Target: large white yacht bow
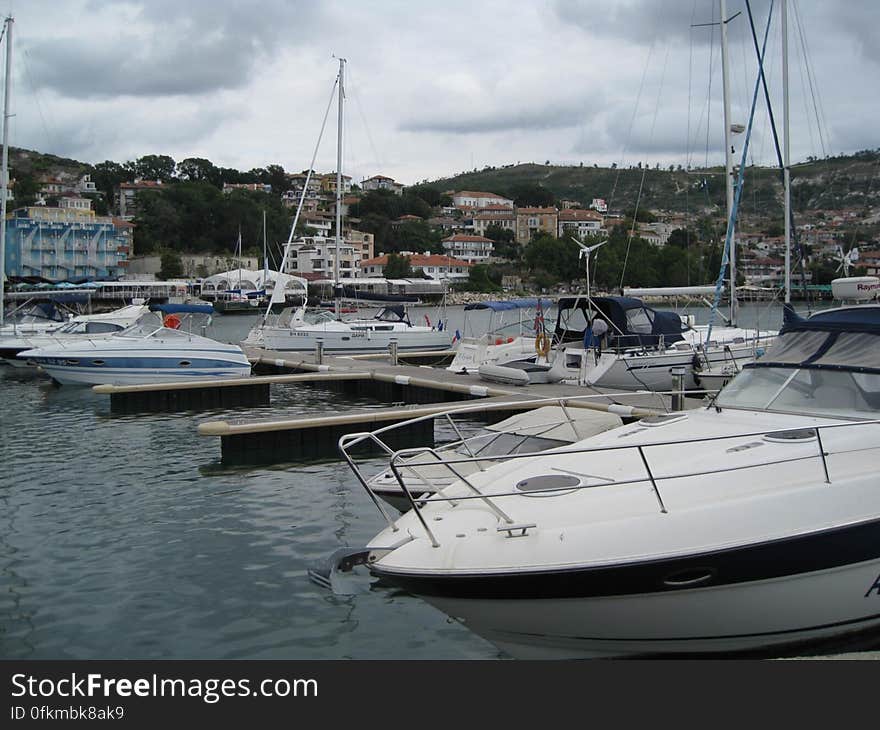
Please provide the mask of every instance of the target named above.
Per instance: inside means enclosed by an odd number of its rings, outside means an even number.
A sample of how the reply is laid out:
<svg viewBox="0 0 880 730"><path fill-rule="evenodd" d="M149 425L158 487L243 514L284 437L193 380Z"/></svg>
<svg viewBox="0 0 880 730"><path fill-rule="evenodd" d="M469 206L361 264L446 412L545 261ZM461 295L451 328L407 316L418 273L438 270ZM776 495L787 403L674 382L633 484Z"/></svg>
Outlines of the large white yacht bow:
<svg viewBox="0 0 880 730"><path fill-rule="evenodd" d="M707 408L643 419L555 450L497 457L483 469L463 469L480 458L459 458L459 478L397 519L370 542L362 555L373 574L422 598L516 657L590 657L757 652L775 654L819 652L826 643L873 638L880 632L880 480L876 468L880 437L880 304L835 308L803 319L789 312L779 336L763 357L747 365ZM393 454L392 466L439 465L426 449L409 449Z"/></svg>

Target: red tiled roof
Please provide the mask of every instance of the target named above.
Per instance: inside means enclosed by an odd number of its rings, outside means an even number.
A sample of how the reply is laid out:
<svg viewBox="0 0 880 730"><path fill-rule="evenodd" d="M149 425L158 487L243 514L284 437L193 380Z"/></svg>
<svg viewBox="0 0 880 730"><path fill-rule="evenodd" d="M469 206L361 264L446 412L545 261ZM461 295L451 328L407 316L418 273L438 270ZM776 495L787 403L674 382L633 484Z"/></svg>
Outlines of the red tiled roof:
<svg viewBox="0 0 880 730"><path fill-rule="evenodd" d="M581 220L602 221L605 217L591 210L579 209L564 209L559 212L559 219L565 221L577 221Z"/></svg>
<svg viewBox="0 0 880 730"><path fill-rule="evenodd" d="M453 194L456 196L463 196L480 198L484 198L507 199L500 195L493 193L474 191L460 191Z"/></svg>

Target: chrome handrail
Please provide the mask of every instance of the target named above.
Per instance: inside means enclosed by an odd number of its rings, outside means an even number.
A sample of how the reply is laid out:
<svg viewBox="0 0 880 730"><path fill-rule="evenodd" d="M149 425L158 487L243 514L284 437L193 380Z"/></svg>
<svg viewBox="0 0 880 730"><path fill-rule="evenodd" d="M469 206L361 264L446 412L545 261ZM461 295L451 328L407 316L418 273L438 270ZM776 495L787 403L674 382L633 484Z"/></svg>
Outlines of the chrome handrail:
<svg viewBox="0 0 880 730"><path fill-rule="evenodd" d="M826 484L832 484L826 457L831 454L825 450L821 434L822 430L880 425L880 418L840 423L816 424L692 439L662 441L640 444L580 447L565 446L547 451L493 456L491 460L497 464L522 459L558 458L561 453L565 455L628 450L636 450L648 476L624 480L612 480L602 476L609 486L620 486L650 481L661 513L668 513L659 488L659 482L767 467L821 458ZM396 450L391 456L391 468L401 488L434 547L439 547L439 542L422 515L424 505L434 502L453 502L479 499L488 505L492 511L509 525L514 521L492 501L502 497L523 496L522 491L495 492L488 496L456 469L455 465L487 461L486 457L442 458L435 449L427 447ZM652 471L645 449L656 447L697 444L729 440L771 436L800 430L812 431L817 441L818 453L709 470L658 476ZM430 465L448 468L474 495L445 496L442 489L423 499L415 499L400 474L400 467L413 469ZM354 465L342 443L346 437L340 438L340 449L375 503L379 502L367 482ZM581 484L573 486L547 488L546 492L569 492L598 486L594 484ZM430 454L437 460L429 464L410 459L403 465L400 459ZM380 510L394 530L399 530L380 506ZM373 434L352 434L351 436L373 436Z"/></svg>

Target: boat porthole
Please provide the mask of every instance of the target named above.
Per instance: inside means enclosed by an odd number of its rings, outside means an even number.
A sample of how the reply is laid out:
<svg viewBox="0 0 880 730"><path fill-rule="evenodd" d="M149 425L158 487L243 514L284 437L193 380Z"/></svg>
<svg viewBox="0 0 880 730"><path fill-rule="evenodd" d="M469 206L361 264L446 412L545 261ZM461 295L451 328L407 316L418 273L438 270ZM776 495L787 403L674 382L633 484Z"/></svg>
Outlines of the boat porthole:
<svg viewBox="0 0 880 730"><path fill-rule="evenodd" d="M93 365L98 366L103 366L106 364L104 360L98 359L92 361Z"/></svg>
<svg viewBox="0 0 880 730"><path fill-rule="evenodd" d="M188 367L191 365L191 361L183 360L179 362L179 366L182 367Z"/></svg>
<svg viewBox="0 0 880 730"><path fill-rule="evenodd" d="M69 365L74 366L79 364L79 360L75 359L69 359L65 360L65 365Z"/></svg>

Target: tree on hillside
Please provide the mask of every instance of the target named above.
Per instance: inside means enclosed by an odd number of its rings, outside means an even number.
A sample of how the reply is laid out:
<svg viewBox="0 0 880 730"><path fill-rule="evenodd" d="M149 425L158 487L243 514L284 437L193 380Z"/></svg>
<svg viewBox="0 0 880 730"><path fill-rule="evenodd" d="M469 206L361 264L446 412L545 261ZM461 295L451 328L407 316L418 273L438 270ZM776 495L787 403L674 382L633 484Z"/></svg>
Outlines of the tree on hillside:
<svg viewBox="0 0 880 730"><path fill-rule="evenodd" d="M161 265L160 269L157 273L157 277L161 280L179 279L184 275L182 259L178 252L171 250L166 250L161 255Z"/></svg>
<svg viewBox="0 0 880 730"><path fill-rule="evenodd" d="M495 292L503 290L500 284L502 278L501 273L490 266L486 264L476 264L470 268L467 284L460 287L458 287L469 291L490 292Z"/></svg>
<svg viewBox="0 0 880 730"><path fill-rule="evenodd" d="M569 237L558 239L547 233L542 232L535 235L525 248L523 252L523 257L533 274L543 274L554 281L564 281L569 282L581 277L582 268L579 264L580 247Z"/></svg>
<svg viewBox="0 0 880 730"><path fill-rule="evenodd" d="M208 160L203 158L187 158L177 164L177 173L179 178L186 181L195 182L207 182L218 187L222 187L221 171Z"/></svg>
<svg viewBox="0 0 880 730"><path fill-rule="evenodd" d="M388 279L399 279L410 278L414 275L411 265L410 258L392 252L388 257L387 263L384 268L384 276Z"/></svg>
<svg viewBox="0 0 880 730"><path fill-rule="evenodd" d="M407 193L411 195L419 198L433 208L439 206L442 194L438 188L428 185L418 185L407 188Z"/></svg>
<svg viewBox="0 0 880 730"><path fill-rule="evenodd" d="M165 155L146 155L136 160L134 164L134 170L138 178L145 180L151 180L167 182L173 179L176 171L176 163L172 157Z"/></svg>
<svg viewBox="0 0 880 730"><path fill-rule="evenodd" d="M134 166L130 163L126 165L108 160L90 167L89 172L92 180L95 184L97 189L102 192L108 202L114 200L115 192L122 182L133 182L135 175Z"/></svg>
<svg viewBox="0 0 880 730"><path fill-rule="evenodd" d="M520 246L515 240L515 235L514 230L503 228L497 224L490 224L485 231L485 236L494 241L493 252L494 256L501 257L510 260L518 260L522 252Z"/></svg>
<svg viewBox="0 0 880 730"><path fill-rule="evenodd" d="M624 217L631 221L634 217L638 222L652 223L657 221L657 217L649 210L640 207L637 212L635 208L631 208L624 212Z"/></svg>
<svg viewBox="0 0 880 730"><path fill-rule="evenodd" d="M511 188L508 197L513 197L516 207L549 207L554 205L555 201L555 197L552 192L538 183L520 183Z"/></svg>

